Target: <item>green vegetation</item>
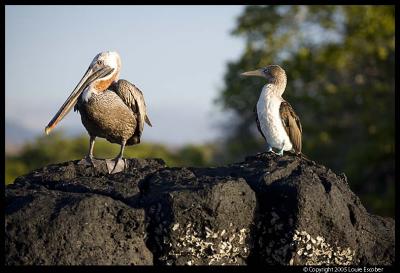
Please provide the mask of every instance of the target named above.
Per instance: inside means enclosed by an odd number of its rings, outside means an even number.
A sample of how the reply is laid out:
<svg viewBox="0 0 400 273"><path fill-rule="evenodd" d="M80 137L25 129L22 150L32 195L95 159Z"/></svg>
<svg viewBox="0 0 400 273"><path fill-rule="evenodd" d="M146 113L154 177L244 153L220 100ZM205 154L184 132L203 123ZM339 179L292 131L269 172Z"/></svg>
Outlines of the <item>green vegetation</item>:
<svg viewBox="0 0 400 273"><path fill-rule="evenodd" d="M229 63L225 78L225 87L221 92L217 102L222 108L236 114L229 127L225 146L227 159L236 159L247 153L252 153L265 149L265 145L256 129L252 111L264 83L262 79L242 78L238 73L272 64L279 64L286 70L288 77L288 85L283 96L290 102L300 117L303 127L303 152L311 158L339 172L345 172L351 183L351 188L362 198L363 202L373 213L394 216L394 163L395 93L394 82L395 38L395 6L248 6L238 20L232 34L246 39L246 49L237 61Z"/></svg>
<svg viewBox="0 0 400 273"><path fill-rule="evenodd" d="M6 184L12 183L17 177L35 169L48 165L73 160L82 159L86 155L89 144L88 136L84 136L73 138L65 138L62 133L58 132L48 136L43 136L39 137L31 143L27 143L19 154L12 156L6 156L6 175L5 180ZM124 157L129 158L160 158L164 160L168 166L208 166L212 164L213 152L216 149L211 145L187 145L177 149L170 149L163 145L159 144L142 143L134 146L127 146L124 153ZM113 158L117 156L121 147L116 144L112 144L103 139L96 139L94 154L96 158Z"/></svg>

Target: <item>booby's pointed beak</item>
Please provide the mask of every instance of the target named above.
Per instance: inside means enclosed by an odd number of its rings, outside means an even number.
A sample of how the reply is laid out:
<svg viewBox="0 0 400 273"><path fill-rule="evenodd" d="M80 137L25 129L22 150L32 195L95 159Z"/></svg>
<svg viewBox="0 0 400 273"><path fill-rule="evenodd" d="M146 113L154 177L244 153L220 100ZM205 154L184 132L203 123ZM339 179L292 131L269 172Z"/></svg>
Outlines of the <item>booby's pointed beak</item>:
<svg viewBox="0 0 400 273"><path fill-rule="evenodd" d="M97 79L104 77L108 75L113 72L114 68L108 67L110 66L105 66L93 71L92 67L89 67L88 69L68 98L64 103L59 110L48 124L45 129L45 133L48 135L53 128L65 117L76 103L80 95L85 89L88 86Z"/></svg>
<svg viewBox="0 0 400 273"><path fill-rule="evenodd" d="M254 71L250 71L239 74L242 76L254 76L265 77L265 76L261 70L252 70Z"/></svg>

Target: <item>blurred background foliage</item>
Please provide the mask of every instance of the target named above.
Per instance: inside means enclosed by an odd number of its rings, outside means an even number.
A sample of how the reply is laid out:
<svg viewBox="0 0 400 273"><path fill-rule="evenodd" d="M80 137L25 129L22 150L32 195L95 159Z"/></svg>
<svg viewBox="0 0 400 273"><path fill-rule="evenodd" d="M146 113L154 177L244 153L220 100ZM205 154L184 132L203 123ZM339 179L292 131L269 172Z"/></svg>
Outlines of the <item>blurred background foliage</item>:
<svg viewBox="0 0 400 273"><path fill-rule="evenodd" d="M223 137L214 143L199 145L188 145L177 148L171 148L161 144L145 143L126 149L125 157L161 158L170 166L206 166L219 165L241 160L247 155L265 151L266 145L256 129L253 110L264 83L262 79L239 77L239 73L272 64L279 64L287 71L288 84L283 97L289 101L299 116L303 126L303 153L312 159L331 168L337 173L344 172L347 176L352 189L371 213L394 217L395 184L394 167L395 96L394 81L395 33L395 6L247 6L237 21L232 35L244 38L246 45L243 54L235 61L228 63L224 79L225 84L214 103L233 117L226 123L221 125ZM88 148L88 137L65 138L61 132L49 136L43 136L23 146L19 153L6 156L6 183L12 183L17 176L48 164L83 158ZM95 156L101 158L112 158L118 154L120 146L98 139L95 146Z"/></svg>
<svg viewBox="0 0 400 273"><path fill-rule="evenodd" d="M253 110L264 84L263 79L245 78L238 77L239 73L272 64L279 64L287 71L288 84L283 97L291 103L301 120L303 127L303 153L313 159L335 170L346 174L353 190L359 195L369 210L377 214L394 216L395 191L394 162L395 120L395 84L394 80L395 50L395 6L248 6L237 21L237 25L232 34L246 39L246 49L237 61L229 63L225 78L225 86L217 100L217 104L224 110L232 112L234 117L227 128L225 145L226 159L237 160L245 154L265 150L265 143L256 129Z"/></svg>

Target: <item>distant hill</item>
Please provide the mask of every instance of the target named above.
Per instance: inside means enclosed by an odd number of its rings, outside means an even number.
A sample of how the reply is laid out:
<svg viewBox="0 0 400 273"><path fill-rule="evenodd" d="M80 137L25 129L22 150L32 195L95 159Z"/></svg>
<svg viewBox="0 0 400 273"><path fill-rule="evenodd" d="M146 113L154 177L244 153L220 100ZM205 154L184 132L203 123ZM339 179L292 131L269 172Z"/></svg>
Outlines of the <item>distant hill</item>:
<svg viewBox="0 0 400 273"><path fill-rule="evenodd" d="M27 128L16 122L8 120L6 120L5 125L5 150L6 154L13 154L19 151L20 147L27 141L37 136L37 133Z"/></svg>

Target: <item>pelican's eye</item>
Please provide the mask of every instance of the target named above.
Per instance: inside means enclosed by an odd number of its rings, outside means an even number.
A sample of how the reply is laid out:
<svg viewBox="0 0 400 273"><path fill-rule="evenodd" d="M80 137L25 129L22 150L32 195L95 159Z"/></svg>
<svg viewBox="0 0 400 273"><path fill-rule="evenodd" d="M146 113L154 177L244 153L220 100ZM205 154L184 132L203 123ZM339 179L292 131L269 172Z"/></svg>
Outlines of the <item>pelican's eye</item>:
<svg viewBox="0 0 400 273"><path fill-rule="evenodd" d="M98 61L97 59L97 65L99 65L99 66L104 64L104 61L99 59Z"/></svg>

